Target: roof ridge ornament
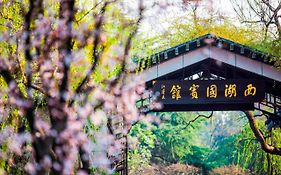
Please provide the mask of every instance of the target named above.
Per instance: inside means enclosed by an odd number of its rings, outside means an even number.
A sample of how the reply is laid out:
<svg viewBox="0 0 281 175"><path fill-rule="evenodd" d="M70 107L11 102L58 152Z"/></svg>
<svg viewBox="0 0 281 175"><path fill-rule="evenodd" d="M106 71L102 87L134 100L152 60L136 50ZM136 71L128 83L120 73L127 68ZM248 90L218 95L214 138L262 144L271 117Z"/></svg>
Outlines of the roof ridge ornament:
<svg viewBox="0 0 281 175"><path fill-rule="evenodd" d="M219 48L223 48L223 44L221 39L220 38L216 40L218 41L217 44L218 49Z"/></svg>
<svg viewBox="0 0 281 175"><path fill-rule="evenodd" d="M164 53L164 59L167 60L168 59L168 55L166 50Z"/></svg>
<svg viewBox="0 0 281 175"><path fill-rule="evenodd" d="M190 50L189 42L187 42L185 46L185 50L188 51Z"/></svg>
<svg viewBox="0 0 281 175"><path fill-rule="evenodd" d="M179 51L177 46L175 49L175 54L176 56L179 55Z"/></svg>
<svg viewBox="0 0 281 175"><path fill-rule="evenodd" d="M240 50L240 54L244 54L245 52L245 50L243 46L241 46Z"/></svg>
<svg viewBox="0 0 281 175"><path fill-rule="evenodd" d="M196 46L199 47L200 47L201 43L200 44L200 39L197 39L196 42Z"/></svg>
<svg viewBox="0 0 281 175"><path fill-rule="evenodd" d="M234 51L234 43L231 43L230 46L230 51Z"/></svg>

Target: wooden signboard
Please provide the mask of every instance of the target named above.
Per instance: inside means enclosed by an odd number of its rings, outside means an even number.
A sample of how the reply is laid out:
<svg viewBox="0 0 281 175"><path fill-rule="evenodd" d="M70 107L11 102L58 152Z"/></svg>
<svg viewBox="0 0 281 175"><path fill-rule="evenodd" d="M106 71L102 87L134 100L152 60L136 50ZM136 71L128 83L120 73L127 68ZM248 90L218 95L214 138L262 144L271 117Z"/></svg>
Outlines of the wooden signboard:
<svg viewBox="0 0 281 175"><path fill-rule="evenodd" d="M230 80L196 80L192 81L188 80L182 81L167 80L163 81L156 81L153 86L153 92L158 96L158 100L169 110L177 110L177 106L180 110L188 111L193 109L196 110L233 110L252 109L254 102L259 102L263 100L265 95L264 88L264 82L257 80L248 80L232 79Z"/></svg>

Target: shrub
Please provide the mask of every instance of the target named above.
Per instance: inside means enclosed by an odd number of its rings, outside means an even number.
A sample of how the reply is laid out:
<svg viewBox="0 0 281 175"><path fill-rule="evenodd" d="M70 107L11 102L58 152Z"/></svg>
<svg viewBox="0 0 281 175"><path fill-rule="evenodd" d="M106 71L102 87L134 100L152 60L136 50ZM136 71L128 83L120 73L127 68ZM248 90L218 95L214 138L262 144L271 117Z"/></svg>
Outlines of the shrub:
<svg viewBox="0 0 281 175"><path fill-rule="evenodd" d="M226 166L215 168L211 171L210 175L247 175L251 174L249 172L244 170L240 167L235 165L229 165L231 166Z"/></svg>
<svg viewBox="0 0 281 175"><path fill-rule="evenodd" d="M201 169L190 165L181 164L177 163L178 164L173 164L169 166L168 166L165 168L164 169L166 173L164 174L173 175L198 175L202 174Z"/></svg>

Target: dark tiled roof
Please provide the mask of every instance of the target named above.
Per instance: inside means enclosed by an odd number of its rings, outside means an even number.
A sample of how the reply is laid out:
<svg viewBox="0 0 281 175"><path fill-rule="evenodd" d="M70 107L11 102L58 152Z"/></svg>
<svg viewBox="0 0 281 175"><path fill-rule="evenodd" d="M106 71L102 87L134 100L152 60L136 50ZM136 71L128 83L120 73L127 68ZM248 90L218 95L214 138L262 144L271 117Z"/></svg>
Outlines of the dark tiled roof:
<svg viewBox="0 0 281 175"><path fill-rule="evenodd" d="M138 64L138 69L141 70L151 67L169 60L174 58L178 56L208 45L210 45L227 50L234 53L245 56L249 58L266 64L273 65L274 65L274 61L272 61L272 57L267 54L250 47L236 43L233 41L228 40L211 34L207 34L205 35L192 40L162 51L151 56L145 59L141 59Z"/></svg>

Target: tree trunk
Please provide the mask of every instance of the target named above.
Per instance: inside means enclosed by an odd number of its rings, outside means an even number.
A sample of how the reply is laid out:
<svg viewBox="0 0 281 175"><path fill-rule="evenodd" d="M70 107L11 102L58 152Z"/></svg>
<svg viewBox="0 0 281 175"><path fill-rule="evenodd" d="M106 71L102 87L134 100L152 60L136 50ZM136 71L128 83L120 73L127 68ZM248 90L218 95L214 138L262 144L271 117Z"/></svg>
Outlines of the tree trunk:
<svg viewBox="0 0 281 175"><path fill-rule="evenodd" d="M263 150L267 153L281 156L281 148L273 146L274 145L269 145L266 141L264 136L260 129L258 127L255 118L254 113L251 111L244 111L245 114L248 119L250 126L257 140L260 144L262 149Z"/></svg>

